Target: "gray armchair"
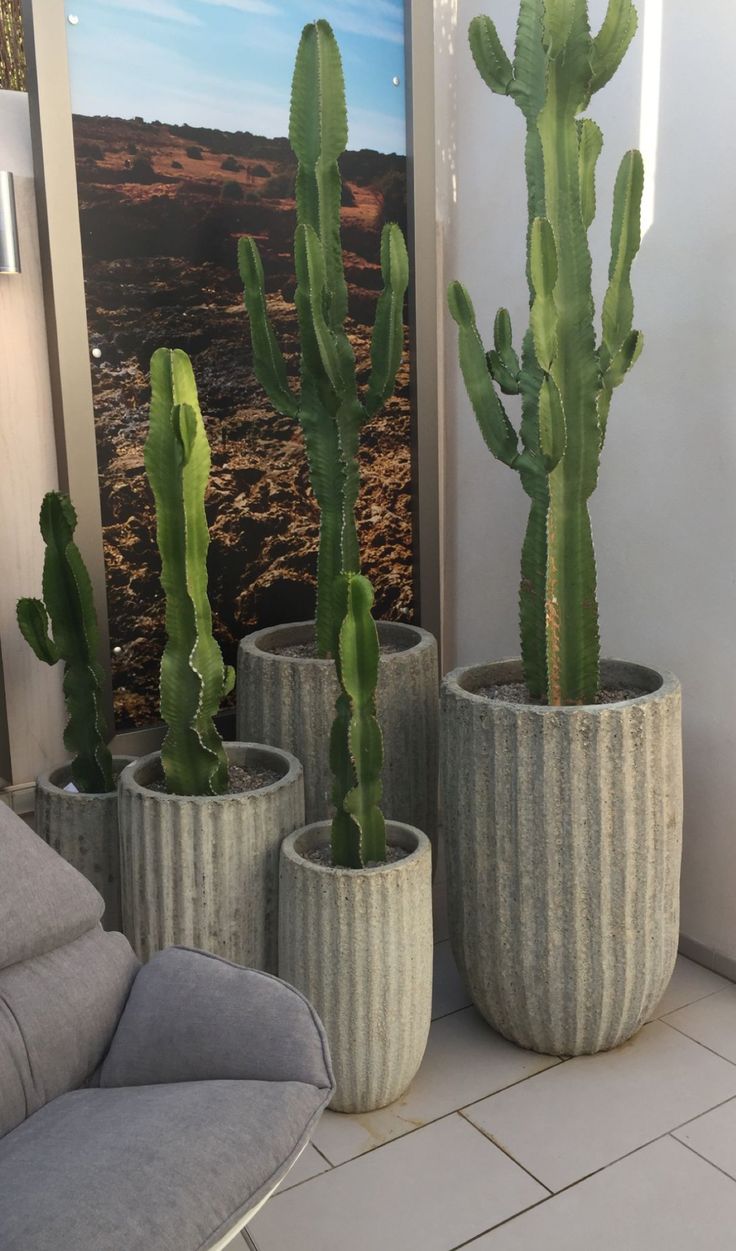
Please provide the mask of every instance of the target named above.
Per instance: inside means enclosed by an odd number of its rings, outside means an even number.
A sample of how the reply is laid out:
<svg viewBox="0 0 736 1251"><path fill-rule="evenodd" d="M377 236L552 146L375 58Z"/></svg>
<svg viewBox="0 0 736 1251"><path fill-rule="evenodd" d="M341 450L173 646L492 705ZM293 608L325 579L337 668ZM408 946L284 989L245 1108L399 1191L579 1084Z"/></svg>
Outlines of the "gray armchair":
<svg viewBox="0 0 736 1251"><path fill-rule="evenodd" d="M3 1251L215 1251L226 1246L280 1182L299 1155L333 1092L333 1080L322 1026L304 997L277 979L200 952L175 947L162 952L141 968L123 936L101 930L102 900L94 889L0 802L0 1246Z"/></svg>

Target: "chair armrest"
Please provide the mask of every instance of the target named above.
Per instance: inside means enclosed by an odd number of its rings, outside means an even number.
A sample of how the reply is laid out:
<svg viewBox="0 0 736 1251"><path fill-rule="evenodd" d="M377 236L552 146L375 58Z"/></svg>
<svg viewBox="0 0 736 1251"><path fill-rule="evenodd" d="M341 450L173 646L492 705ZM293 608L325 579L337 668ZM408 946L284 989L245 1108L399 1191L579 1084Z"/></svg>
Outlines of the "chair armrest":
<svg viewBox="0 0 736 1251"><path fill-rule="evenodd" d="M102 1088L210 1080L298 1081L322 1089L332 1089L333 1080L326 1038L319 1018L302 994L273 976L238 966L214 955L175 946L158 953L138 972L99 1076Z"/></svg>

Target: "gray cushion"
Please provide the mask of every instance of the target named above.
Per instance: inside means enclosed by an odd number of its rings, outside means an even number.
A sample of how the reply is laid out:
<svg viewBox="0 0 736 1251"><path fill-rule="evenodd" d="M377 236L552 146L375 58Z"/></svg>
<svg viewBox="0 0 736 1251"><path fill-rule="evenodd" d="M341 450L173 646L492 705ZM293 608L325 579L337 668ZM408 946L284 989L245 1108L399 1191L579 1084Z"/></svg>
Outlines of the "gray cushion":
<svg viewBox="0 0 736 1251"><path fill-rule="evenodd" d="M305 1142L330 1093L300 1083L218 1082L87 1090L64 1095L41 1110L0 1142L0 1246L3 1251L205 1251L274 1186Z"/></svg>
<svg viewBox="0 0 736 1251"><path fill-rule="evenodd" d="M324 1090L332 1086L332 1076L322 1024L305 998L298 992L270 975L243 968L215 956L183 948L170 948L154 956L138 974L99 1078L102 1087L213 1079L246 1079L266 1081L300 1081Z"/></svg>
<svg viewBox="0 0 736 1251"><path fill-rule="evenodd" d="M39 955L72 941L96 925L103 913L104 903L95 888L41 839L6 805L0 802L0 969L33 956Z"/></svg>
<svg viewBox="0 0 736 1251"><path fill-rule="evenodd" d="M104 932L99 924L73 941L47 953L0 970L0 1136L50 1100L85 1083L106 1053L139 963L122 934Z"/></svg>

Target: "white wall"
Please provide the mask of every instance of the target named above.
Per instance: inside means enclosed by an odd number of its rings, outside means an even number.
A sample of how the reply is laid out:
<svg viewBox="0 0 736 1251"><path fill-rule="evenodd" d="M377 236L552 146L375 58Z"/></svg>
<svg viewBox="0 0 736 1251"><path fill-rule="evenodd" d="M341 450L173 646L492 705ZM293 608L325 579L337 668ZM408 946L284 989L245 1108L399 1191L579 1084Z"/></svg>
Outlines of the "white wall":
<svg viewBox="0 0 736 1251"><path fill-rule="evenodd" d="M599 485L591 505L598 558L603 653L675 670L684 687L686 816L682 927L685 936L736 960L736 388L733 383L736 342L736 168L729 128L736 113L736 7L731 0L662 0L661 79L654 218L634 270L636 324L646 333L645 353L614 399ZM438 204L444 225L445 278L457 276L470 287L487 337L498 305L508 305L518 334L527 321L524 258L526 203L522 164L523 118L510 100L490 94L473 68L465 32L476 12L491 12L509 51L519 0L436 0L438 89L439 143L445 179ZM451 322L446 328L448 662L458 664L517 654L516 581L526 507L516 474L491 459L478 433L455 362L455 336ZM591 237L599 309L607 264L612 184L621 154L639 143L643 43L641 31L614 81L593 100L592 112L606 136L598 177L598 218ZM605 0L590 0L593 26L604 16ZM654 0L638 0L640 16L655 17Z"/></svg>
<svg viewBox="0 0 736 1251"><path fill-rule="evenodd" d="M67 758L62 743L64 718L60 666L50 669L37 660L19 633L15 617L15 603L21 595L40 595L43 546L37 525L42 495L58 483L39 248L27 95L18 92L0 91L0 168L14 173L22 274L0 276L0 338L3 360L0 369L0 465L3 471L0 492L0 641L10 745L11 783L28 783L37 773Z"/></svg>

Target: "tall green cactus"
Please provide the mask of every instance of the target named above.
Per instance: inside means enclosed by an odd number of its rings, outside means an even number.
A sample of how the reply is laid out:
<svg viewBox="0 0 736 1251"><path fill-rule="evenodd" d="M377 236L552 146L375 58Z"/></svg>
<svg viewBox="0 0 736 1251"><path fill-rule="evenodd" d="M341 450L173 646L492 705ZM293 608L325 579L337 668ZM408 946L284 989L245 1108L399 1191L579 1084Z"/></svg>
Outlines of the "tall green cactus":
<svg viewBox="0 0 736 1251"><path fill-rule="evenodd" d="M18 624L24 637L39 659L52 666L62 659L64 665L63 688L68 718L64 734L64 747L74 755L71 767L72 779L78 790L85 793L104 793L114 790L112 759L106 743L106 725L101 706L103 672L97 658L99 635L90 578L79 551L73 540L77 517L70 499L57 491L44 496L40 516L40 530L46 545L42 582L44 599L22 598L17 605Z"/></svg>
<svg viewBox="0 0 736 1251"><path fill-rule="evenodd" d="M379 643L376 625L371 613L373 593L369 580L356 572L339 577L335 596L342 619L336 662L340 686L330 744L330 763L333 774L333 799L336 809L332 824L332 864L358 868L368 862L383 862L386 858L386 839L384 818L380 808L383 753L381 730L376 718L375 695L378 677Z"/></svg>
<svg viewBox="0 0 736 1251"><path fill-rule="evenodd" d="M408 257L402 233L395 223L384 226L381 242L382 291L378 301L371 346L371 370L364 396L359 394L353 349L344 328L348 307L340 231L341 180L337 161L347 146L348 131L344 84L339 48L328 23L323 20L305 25L298 50L292 86L289 138L298 163L296 177L297 228L295 236L296 304L301 341L300 392L294 391L267 312L263 265L254 239L246 236L239 241L238 257L250 327L255 373L276 410L299 420L304 434L312 487L320 509L320 533L317 588L316 638L319 655L336 654L341 619L337 575L359 570L359 549L354 515L359 486L358 452L360 429L367 418L377 413L392 393L403 350L403 304L408 282Z"/></svg>
<svg viewBox="0 0 736 1251"><path fill-rule="evenodd" d="M210 467L210 451L199 406L192 365L184 351L159 349L152 355L150 424L144 455L146 472L155 498L158 542L162 565L161 580L166 598L166 642L160 672L161 712L168 729L162 748L162 762L168 790L174 794L198 795L221 794L227 789L228 759L213 720L225 695L234 688L234 670L223 665L222 655L212 633L212 616L207 591L207 553L209 538L204 502Z"/></svg>
<svg viewBox="0 0 736 1251"><path fill-rule="evenodd" d="M514 61L509 60L490 17L475 17L469 31L471 51L480 74L494 93L511 96L524 115L527 129L525 160L528 189L528 265L531 314L520 361L512 346L509 314L502 308L495 321L493 349L485 354L470 297L460 283L451 283L448 306L458 326L460 361L466 387L485 440L495 457L516 470L532 502L522 557L520 620L524 676L532 696L556 705L595 702L599 683L599 645L595 563L587 502L595 487L612 394L642 352L643 336L634 328L630 271L639 246L643 166L640 152L630 150L621 161L614 195L611 260L600 342L596 343L588 230L595 214L595 168L604 138L593 120L579 117L594 94L612 78L636 31L637 15L631 0L610 0L601 31L591 36L587 0L521 0ZM510 423L497 388L505 394L521 394L522 416L519 435Z"/></svg>

